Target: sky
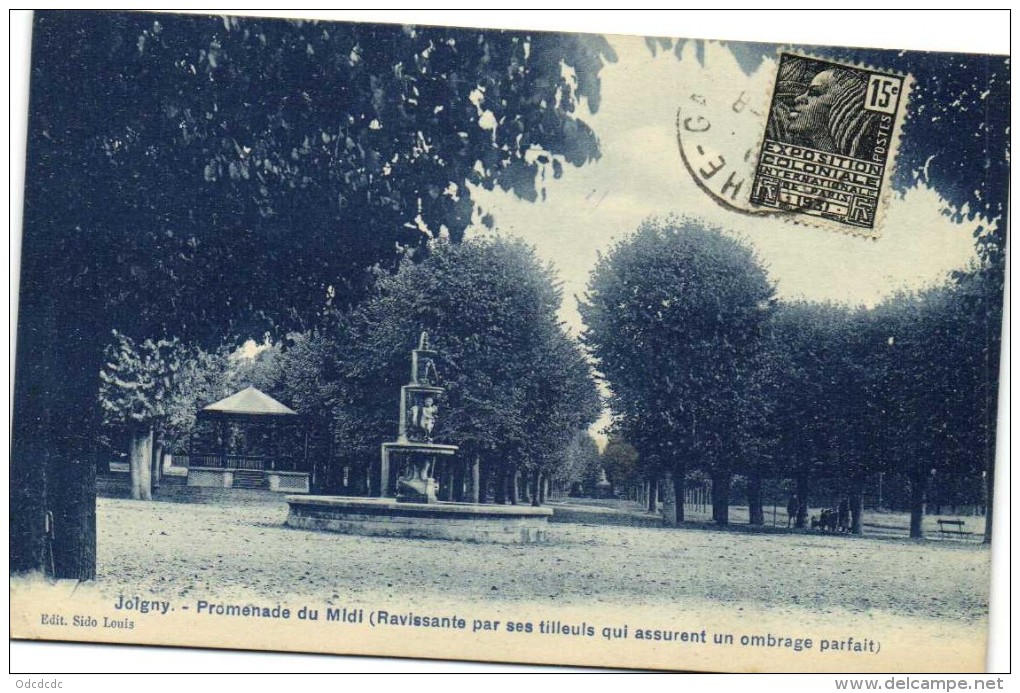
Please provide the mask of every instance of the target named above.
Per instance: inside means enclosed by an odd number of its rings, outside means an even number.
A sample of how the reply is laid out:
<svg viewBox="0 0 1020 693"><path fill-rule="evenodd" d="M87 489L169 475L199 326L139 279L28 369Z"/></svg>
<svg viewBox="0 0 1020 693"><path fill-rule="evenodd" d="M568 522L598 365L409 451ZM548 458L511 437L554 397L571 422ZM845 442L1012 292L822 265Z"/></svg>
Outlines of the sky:
<svg viewBox="0 0 1020 693"><path fill-rule="evenodd" d="M563 319L574 332L582 328L574 297L582 292L599 253L632 233L645 218L675 215L699 218L738 234L754 247L782 299L826 300L872 306L893 292L943 282L951 271L966 267L974 258L973 231L983 220L957 224L941 213L945 205L937 193L921 182L903 194L892 194L878 240L791 223L788 219L764 219L726 210L697 188L682 163L677 138L677 109L692 107L691 94L706 96L713 115L731 114L730 104L743 92L754 105L747 109L764 113L776 63L768 59L754 75L746 76L725 46L710 42L705 45L703 66L696 60L694 43L687 43L680 61L670 51L653 56L641 38L612 35L609 39L620 59L601 72L602 104L598 112L585 118L600 137L602 158L579 168L567 166L562 179L546 181L546 199L532 204L500 191L474 191L480 206L494 215L499 232L521 237L535 246L539 255L556 266L564 285ZM764 119L747 112L742 118L732 118L714 143L722 150L742 151L756 146L764 129Z"/></svg>

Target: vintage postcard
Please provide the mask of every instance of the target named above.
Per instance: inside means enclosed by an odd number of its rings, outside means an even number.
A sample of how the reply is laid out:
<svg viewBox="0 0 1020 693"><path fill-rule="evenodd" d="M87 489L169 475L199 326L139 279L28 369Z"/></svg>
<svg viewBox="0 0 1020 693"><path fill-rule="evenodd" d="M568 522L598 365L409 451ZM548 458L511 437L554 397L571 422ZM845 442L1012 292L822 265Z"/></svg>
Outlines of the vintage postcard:
<svg viewBox="0 0 1020 693"><path fill-rule="evenodd" d="M33 14L10 466L11 639L705 672L986 672L993 547L1009 492L995 477L1008 219L1010 58L1003 55L475 27L143 12L45 11Z"/></svg>

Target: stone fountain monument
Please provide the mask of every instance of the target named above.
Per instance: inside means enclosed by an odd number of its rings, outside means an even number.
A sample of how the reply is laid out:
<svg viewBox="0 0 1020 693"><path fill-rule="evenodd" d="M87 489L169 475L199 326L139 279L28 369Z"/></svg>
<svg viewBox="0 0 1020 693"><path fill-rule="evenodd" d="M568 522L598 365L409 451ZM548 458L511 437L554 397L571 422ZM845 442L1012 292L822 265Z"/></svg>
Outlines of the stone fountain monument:
<svg viewBox="0 0 1020 693"><path fill-rule="evenodd" d="M397 502L436 503L436 483L432 476L437 455L456 455L457 446L434 443L433 437L439 416L439 403L445 390L438 383L438 375L435 364L436 352L429 348L428 333L422 332L416 349L411 352L410 382L400 388L398 431L397 441L383 443L379 472L378 496L387 497L393 489L393 473L396 469L390 465L395 456L404 458L404 473L395 479L395 493Z"/></svg>
<svg viewBox="0 0 1020 693"><path fill-rule="evenodd" d="M437 501L437 482L433 477L437 456L456 456L459 447L435 442L441 420L440 407L445 389L440 386L436 366L437 352L430 347L427 333L422 332L417 345L411 352L410 381L400 389L396 440L382 443L380 457L371 477L372 497L312 496L288 496L289 512L286 524L297 528L377 536L442 539L505 543L530 543L544 541L551 508L519 505L479 504Z"/></svg>

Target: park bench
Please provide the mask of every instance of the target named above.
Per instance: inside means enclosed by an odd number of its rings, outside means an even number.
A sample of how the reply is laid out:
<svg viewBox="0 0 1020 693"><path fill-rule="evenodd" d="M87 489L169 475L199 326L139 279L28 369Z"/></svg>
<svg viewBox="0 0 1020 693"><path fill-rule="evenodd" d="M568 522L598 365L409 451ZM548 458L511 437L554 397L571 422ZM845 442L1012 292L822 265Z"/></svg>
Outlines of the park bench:
<svg viewBox="0 0 1020 693"><path fill-rule="evenodd" d="M940 533L944 535L968 536L972 534L971 532L965 530L965 522L962 520L943 520L941 519L936 522L938 522Z"/></svg>

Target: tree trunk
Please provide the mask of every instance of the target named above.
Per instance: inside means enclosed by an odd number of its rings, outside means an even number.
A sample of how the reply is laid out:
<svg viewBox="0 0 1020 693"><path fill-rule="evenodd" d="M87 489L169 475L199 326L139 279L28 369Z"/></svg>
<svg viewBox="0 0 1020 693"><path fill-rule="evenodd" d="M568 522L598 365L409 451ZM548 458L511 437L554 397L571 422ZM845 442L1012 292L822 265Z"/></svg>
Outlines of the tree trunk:
<svg viewBox="0 0 1020 693"><path fill-rule="evenodd" d="M925 514L929 477L924 470L915 470L910 481L910 538L924 539L923 519Z"/></svg>
<svg viewBox="0 0 1020 693"><path fill-rule="evenodd" d="M648 481L648 489L649 489L647 501L647 510L651 513L656 513L658 510L658 480L653 478Z"/></svg>
<svg viewBox="0 0 1020 693"><path fill-rule="evenodd" d="M358 464L355 468L357 471L355 478L358 490L358 495L366 496L372 494L371 481L372 471L368 465L364 465ZM400 462L399 458L391 459L390 464L391 468L399 468ZM385 489L385 486L381 486L380 489ZM380 483L384 484L387 482L383 481Z"/></svg>
<svg viewBox="0 0 1020 693"><path fill-rule="evenodd" d="M518 484L519 480L519 473L515 464L511 468L507 476L507 481L509 488L509 501L511 505L517 505L519 502L519 488Z"/></svg>
<svg viewBox="0 0 1020 693"><path fill-rule="evenodd" d="M57 416L45 422L32 422L40 427L32 432L41 432L44 427L53 433L52 437L38 439L31 435L16 437L12 449L10 495L11 499L10 574L40 572L55 579L94 580L96 575L96 471L94 446L91 450L84 440L62 431L63 425L72 426L83 423L69 418L62 423ZM27 413L27 407L14 415Z"/></svg>
<svg viewBox="0 0 1020 693"><path fill-rule="evenodd" d="M532 488L533 489L531 501L532 506L540 506L542 501L541 498L541 491L542 475L540 470L534 470Z"/></svg>
<svg viewBox="0 0 1020 693"><path fill-rule="evenodd" d="M162 472L163 444L159 442L158 438L154 438L153 449L151 473L152 485L152 489L154 490L159 488L162 476Z"/></svg>
<svg viewBox="0 0 1020 693"><path fill-rule="evenodd" d="M448 456L443 464L443 481L442 494L440 498L448 502L452 501L454 492L453 487L454 486L453 479L454 472L453 465L453 460Z"/></svg>
<svg viewBox="0 0 1020 693"><path fill-rule="evenodd" d="M509 472L508 470L495 468L488 465L489 475L492 479L494 496L494 502L501 505L507 503L507 479Z"/></svg>
<svg viewBox="0 0 1020 693"><path fill-rule="evenodd" d="M51 460L55 453L30 435L14 435L10 465L10 524L9 545L10 569L12 574L39 571L51 576L51 545L47 527L46 515L50 488L48 481L49 469L56 466ZM16 409L14 415L18 424L19 415L24 414Z"/></svg>
<svg viewBox="0 0 1020 693"><path fill-rule="evenodd" d="M136 500L151 500L151 461L153 434L151 427L144 428L140 427L132 430L130 445L130 463L131 497Z"/></svg>
<svg viewBox="0 0 1020 693"><path fill-rule="evenodd" d="M797 496L799 505L794 526L799 529L803 529L807 526L807 522L809 510L809 479L806 472L802 471L797 474L796 480Z"/></svg>
<svg viewBox="0 0 1020 693"><path fill-rule="evenodd" d="M522 502L527 504L531 502L531 492L530 475L527 470L521 470L519 473L517 478L520 490L520 499Z"/></svg>
<svg viewBox="0 0 1020 693"><path fill-rule="evenodd" d="M684 522L685 518L686 476L685 469L685 465L678 465L672 472L671 477L673 487L674 503L674 521L678 525Z"/></svg>
<svg viewBox="0 0 1020 693"><path fill-rule="evenodd" d="M55 579L95 580L96 432L98 428L97 377L103 361L103 346L110 340L109 326L89 281L71 283L54 277L53 255L56 241L45 231L56 215L65 220L70 210L39 188L26 190L22 228L43 233L26 233L21 244L20 287L10 449L9 569L11 573L40 572ZM62 87L69 90L66 103L80 103L82 81L71 79ZM48 155L29 143L29 173ZM88 131L88 119L79 117L71 139ZM37 107L45 96L45 89L34 94ZM79 48L67 47L74 54Z"/></svg>
<svg viewBox="0 0 1020 693"><path fill-rule="evenodd" d="M756 464L749 477L748 492L749 516L749 524L760 526L764 525L764 510L762 502L762 477L759 469Z"/></svg>
<svg viewBox="0 0 1020 693"><path fill-rule="evenodd" d="M302 460L300 469L309 473L309 488L314 493L321 493L323 481L323 470L319 469L314 459L309 466L309 430L307 424L302 429Z"/></svg>
<svg viewBox="0 0 1020 693"><path fill-rule="evenodd" d="M62 465L63 483L55 490L59 493L54 498L53 512L51 564L48 572L57 578L83 580L94 580L96 571L96 525L95 496L96 482L94 453L85 453L71 459L68 464Z"/></svg>
<svg viewBox="0 0 1020 693"><path fill-rule="evenodd" d="M478 501L481 505L489 503L489 497L490 487L492 483L492 472L491 463L479 458L479 476ZM495 499L496 491L492 489L493 499Z"/></svg>
<svg viewBox="0 0 1020 693"><path fill-rule="evenodd" d="M471 503L477 504L481 502L481 496L485 495L480 492L481 475L480 464L480 458L476 454L470 464L469 477L469 492L467 500Z"/></svg>
<svg viewBox="0 0 1020 693"><path fill-rule="evenodd" d="M436 458L432 458L431 465L429 474L435 482L435 492L437 500L443 500L443 494L445 490L444 481L444 473L445 459L437 462Z"/></svg>
<svg viewBox="0 0 1020 693"><path fill-rule="evenodd" d="M467 460L456 458L453 463L454 466L453 479L454 488L453 493L453 502L468 502L471 494L471 490L470 486L472 481L470 476L471 462Z"/></svg>
<svg viewBox="0 0 1020 693"><path fill-rule="evenodd" d="M452 500L455 502L465 502L465 484L466 468L467 462L456 458L453 462L453 491Z"/></svg>
<svg viewBox="0 0 1020 693"><path fill-rule="evenodd" d="M549 480L546 474L542 474L539 483L539 504L544 505L549 495Z"/></svg>
<svg viewBox="0 0 1020 693"><path fill-rule="evenodd" d="M858 535L863 535L863 496L861 492L855 489L851 494L849 500L850 504L851 522L851 533Z"/></svg>
<svg viewBox="0 0 1020 693"><path fill-rule="evenodd" d="M716 523L724 526L729 524L729 507L730 487L732 478L732 474L728 472L718 472L712 475L713 484L712 482L713 519Z"/></svg>
<svg viewBox="0 0 1020 693"><path fill-rule="evenodd" d="M863 478L858 478L853 481L849 498L851 518L851 532L856 535L863 535Z"/></svg>
<svg viewBox="0 0 1020 693"><path fill-rule="evenodd" d="M354 464L351 468L349 480L353 494L357 496L364 496L369 495L369 472L365 465L361 464ZM391 464L395 464L397 460L391 460Z"/></svg>
<svg viewBox="0 0 1020 693"><path fill-rule="evenodd" d="M444 485L441 489L441 499L450 503L454 498L455 490L455 465L452 459L448 458L442 466L443 469Z"/></svg>
<svg viewBox="0 0 1020 693"><path fill-rule="evenodd" d="M316 492L334 495L347 495L340 492L343 479L343 466L334 462L328 450L328 443L324 439L321 444L326 447L313 446L310 465L318 484ZM315 430L323 430L318 425Z"/></svg>

